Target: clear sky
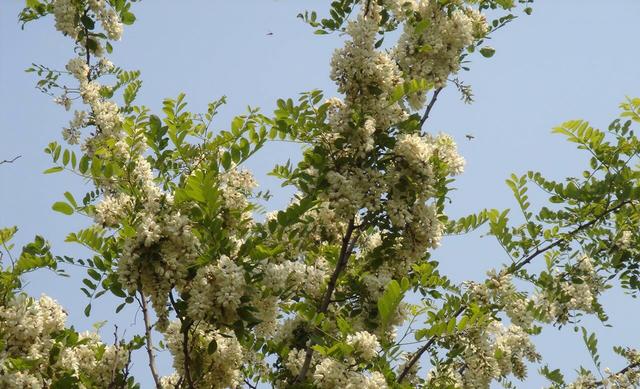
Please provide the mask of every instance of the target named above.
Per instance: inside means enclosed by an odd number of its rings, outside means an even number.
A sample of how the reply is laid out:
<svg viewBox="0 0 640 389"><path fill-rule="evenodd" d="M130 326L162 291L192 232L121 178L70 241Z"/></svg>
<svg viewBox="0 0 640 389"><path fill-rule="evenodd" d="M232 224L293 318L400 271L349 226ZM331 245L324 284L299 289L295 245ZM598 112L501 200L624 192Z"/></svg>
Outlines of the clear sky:
<svg viewBox="0 0 640 389"><path fill-rule="evenodd" d="M427 129L448 132L456 138L468 164L465 174L458 180L448 213L457 217L486 207L504 208L516 206L504 181L510 174L538 170L553 178L580 175L588 159L559 137L549 134L552 127L568 119L585 118L597 127L605 127L618 114L618 104L627 96L640 96L640 54L638 50L640 2L636 0L597 1L593 0L538 0L532 16L522 18L496 33L491 43L498 51L491 60L472 55L471 71L459 76L473 86L476 102L469 106L461 102L455 89L447 88L434 108ZM135 5L138 22L125 30L123 41L114 46L113 63L128 69L141 69L144 85L138 101L157 110L163 98L186 92L193 110L203 110L207 102L226 94L229 102L218 119L218 128L227 128L231 118L249 106L260 107L269 114L278 98L317 88L332 96L336 91L328 77L330 54L342 42L340 36L317 36L295 16L300 11L329 3L307 0L178 1L148 0ZM19 244L41 233L53 244L55 254L87 255L76 247L63 243L65 234L86 225L88 221L55 213L50 207L67 189L79 197L90 187L70 174L41 175L50 166L48 156L41 152L51 139L61 141L60 130L71 117L34 88L34 77L22 71L34 62L61 69L72 54L72 43L54 31L51 19L30 24L22 32L16 18L23 2L10 0L0 3L0 160L22 155L13 165L0 165L0 226L19 225ZM492 238L467 237L446 239L434 255L454 280L482 279L485 271L508 260ZM79 291L81 277L62 279L43 271L29 278L28 291L33 294L47 293L62 302L70 312L69 323L84 331L96 321L115 318L113 301L106 298L97 302L89 320L81 312L87 301ZM606 296L613 329L607 329L589 319L590 329L602 332L603 365L618 369L623 361L611 355L611 345L640 345L638 302L615 291ZM580 363L593 367L578 334L567 328L546 330L536 341L543 356L552 367L561 367L568 373ZM266 149L248 166L256 170L262 189L271 189L282 199L273 201L272 208L283 206L288 200L276 182L263 174L275 163L297 158L298 149L277 142ZM142 354L134 362L144 388L151 386ZM130 332L136 310L125 310L115 321ZM535 376L520 387L540 387L544 381ZM165 357L159 358L163 374L168 372L170 361ZM465 140L465 133L476 136L472 141ZM108 336L113 330L109 326L102 331Z"/></svg>

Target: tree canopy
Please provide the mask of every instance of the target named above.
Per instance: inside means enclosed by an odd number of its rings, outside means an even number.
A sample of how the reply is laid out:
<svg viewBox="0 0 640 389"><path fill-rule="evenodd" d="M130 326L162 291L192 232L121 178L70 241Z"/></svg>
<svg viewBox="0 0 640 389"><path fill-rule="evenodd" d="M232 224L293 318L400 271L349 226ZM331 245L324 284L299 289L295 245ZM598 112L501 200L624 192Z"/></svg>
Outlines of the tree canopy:
<svg viewBox="0 0 640 389"><path fill-rule="evenodd" d="M344 34L344 44L332 55L330 76L340 96L327 97L317 89L279 100L273 114L250 108L221 129L216 116L225 98L210 102L205 112L191 112L185 94L163 100L159 113L137 102L143 73L118 67L108 59L114 45L145 7L134 0L28 0L19 18L23 26L42 18L53 18L57 31L70 39L69 61L63 70L36 64L27 70L37 77L37 87L74 115L62 132L62 142L52 141L45 150L53 162L45 174L74 173L87 181L86 193L67 193L51 202L53 211L90 220L91 226L68 234L66 240L91 251L90 259L56 255L41 235L18 251L11 242L17 227L0 229L3 260L0 281L0 385L11 388L135 388L141 383L130 371L132 361L146 360L155 388L342 388L488 388L495 383L516 388L533 367L555 388L630 388L640 385L640 353L629 344L614 348L626 366L615 372L602 367L596 334L580 324L587 315L607 323L607 310L599 298L606 289L619 288L635 298L640 287L638 187L640 142L632 129L640 122L640 98L626 98L608 129L600 130L581 120L568 121L553 129L588 155L589 163L580 176L553 181L535 170L513 175L506 180L520 209L485 209L456 220L446 216L456 178L466 166L451 135L427 132L426 124L443 88L455 87L466 102L472 101L471 88L455 76L469 67L470 54L491 58L496 50L486 43L493 33L533 10L531 0L342 0L332 2L326 15L311 10L298 15L317 35ZM31 298L22 291L23 274L47 267L63 277L69 265L87 270L80 290L87 298L86 317L104 294L119 298L116 315L128 305L139 306L144 323L143 333L133 335L115 331L115 341L109 345L95 332L80 333L66 325L66 311L50 297ZM487 273L484 282L453 282L431 254L445 235L465 234L478 229L495 238L511 260ZM244 165L271 141L294 142L302 147L301 161L273 166L271 174L296 193L286 208L268 213L265 205L272 195L256 190L257 182ZM563 371L545 363L531 339L568 324L581 333L596 370L578 366L578 376L565 378ZM169 350L175 372L161 377L156 364L157 348ZM546 203L532 204L530 188L544 192Z"/></svg>

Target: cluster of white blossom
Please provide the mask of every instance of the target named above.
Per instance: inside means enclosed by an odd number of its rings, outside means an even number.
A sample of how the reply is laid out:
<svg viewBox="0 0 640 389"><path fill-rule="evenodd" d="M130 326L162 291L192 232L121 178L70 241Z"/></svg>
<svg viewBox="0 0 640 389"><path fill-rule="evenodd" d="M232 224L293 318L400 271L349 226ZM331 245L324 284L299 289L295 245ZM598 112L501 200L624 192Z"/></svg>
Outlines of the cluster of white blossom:
<svg viewBox="0 0 640 389"><path fill-rule="evenodd" d="M215 389L230 388L236 387L242 381L241 369L244 359L244 350L232 332L228 333L220 332L202 323L190 331L189 341L188 345L191 365L190 370L193 375L197 370L201 375L192 379L198 381L198 387ZM172 322L165 331L166 344L173 357L173 366L177 373L163 379L163 388L173 388L180 378L185 376L185 362L183 336L180 322ZM217 346L214 352L209 352L209 345L214 341ZM196 366L202 366L204 369L197 369Z"/></svg>
<svg viewBox="0 0 640 389"><path fill-rule="evenodd" d="M76 344L67 345L57 337L65 330L66 313L56 301L44 295L37 300L30 298L23 294L15 296L0 308L0 388L47 388L68 373L77 378L83 377L84 382L91 383L96 387L107 387L124 368L128 363L128 352L116 346L107 346L100 342L97 333L80 333ZM26 369L14 369L14 362L19 360L28 361L32 368ZM57 358L51 358L53 348L60 349Z"/></svg>
<svg viewBox="0 0 640 389"><path fill-rule="evenodd" d="M118 265L118 274L120 282L131 294L140 290L150 297L159 319L159 325L166 324L167 315L166 304L170 291L175 287L181 290L186 286L188 269L196 258L199 245L198 239L192 234L189 219L177 212L173 212L154 216L146 215L138 227L136 236L128 238L125 242Z"/></svg>
<svg viewBox="0 0 640 389"><path fill-rule="evenodd" d="M292 261L286 260L279 262L272 262L264 264L262 272L265 286L270 290L278 294L285 291L294 292L302 292L311 296L319 297L322 291L324 284L329 272L329 268L325 259L321 257L316 257L313 265L308 265L300 261Z"/></svg>
<svg viewBox="0 0 640 389"><path fill-rule="evenodd" d="M251 172L247 170L234 168L220 175L222 194L225 202L225 206L231 209L245 210L249 204L247 197L256 186L257 188L257 184Z"/></svg>
<svg viewBox="0 0 640 389"><path fill-rule="evenodd" d="M591 258L584 256L579 259L577 264L570 269L579 272L575 276L580 278L582 282L579 283L568 280L566 270L562 273L556 270L553 280L555 288L546 288L538 292L533 298L536 306L540 308L547 322L553 322L564 323L568 321L571 311L579 311L587 313L594 313L594 302L603 290L603 285L600 277L597 273L593 266Z"/></svg>
<svg viewBox="0 0 640 389"><path fill-rule="evenodd" d="M295 349L290 350L287 356L286 362L284 360L284 365L292 376L296 376L299 374L305 360L306 350L302 349L297 349L293 348ZM313 366L315 365L314 361L313 359L310 365Z"/></svg>
<svg viewBox="0 0 640 389"><path fill-rule="evenodd" d="M96 383L110 383L114 378L114 373L122 370L128 362L128 355L126 351L112 346L106 346L101 343L100 337L97 333L87 332L79 334L79 344L72 348L66 348L61 351L60 359L56 367L61 367L65 369L70 369L78 376L90 376Z"/></svg>
<svg viewBox="0 0 640 389"><path fill-rule="evenodd" d="M229 229L233 229L239 226L245 226L253 220L252 209L249 199L253 190L257 187L257 183L250 171L236 168L235 168L220 174L220 188L224 204L224 213L225 227Z"/></svg>
<svg viewBox="0 0 640 389"><path fill-rule="evenodd" d="M333 129L349 140L349 145L355 149L372 147L363 135L358 132L370 133L372 128L382 130L400 122L408 117L407 113L403 110L399 103L389 103L390 97L396 88L402 84L402 75L394 60L385 52L375 49L376 37L380 15L374 5L370 16L359 15L356 20L349 22L346 31L352 40L346 42L344 47L336 50L331 60L331 78L337 83L339 92L345 95L344 103L336 105L334 114L336 118L330 118L330 124L343 124ZM365 114L361 125L354 127L350 118L356 109ZM351 140L350 134L354 134L354 139L360 139L365 141L353 144Z"/></svg>
<svg viewBox="0 0 640 389"><path fill-rule="evenodd" d="M413 11L419 14L422 21L427 21L426 25L418 22L410 23L405 23L403 33L394 51L393 55L407 79L425 79L436 87L444 86L449 75L457 72L460 67L460 57L462 50L469 46L476 40L485 36L488 31L488 27L484 16L473 8L467 7L453 6L456 8L443 7L440 2L432 0L423 0L412 2L401 2L411 7ZM409 101L413 108L418 109L425 101L425 92L415 94Z"/></svg>
<svg viewBox="0 0 640 389"><path fill-rule="evenodd" d="M523 328L530 328L534 320L533 307L535 304L533 300L526 297L525 293L518 292L512 280L512 276L504 271L499 273L494 270L490 270L487 274L488 278L486 282L482 284L470 283L469 289L472 294L474 299L485 305L489 305L494 304L501 307L509 318L512 323Z"/></svg>
<svg viewBox="0 0 640 389"><path fill-rule="evenodd" d="M69 129L65 129L66 133L72 132L73 136L67 135L65 139L70 138L73 142L68 142L71 144L77 143L79 136L78 128L86 126L90 122L95 125L98 130L96 137L100 135L104 138L111 138L120 139L121 125L122 119L118 107L115 103L104 98L100 94L101 86L96 80L90 80L89 74L90 70L84 59L80 57L75 57L69 61L66 67L67 71L76 78L79 83L79 91L84 103L88 104L91 109L91 118L89 119L84 115L80 116L82 120L74 120Z"/></svg>
<svg viewBox="0 0 640 389"><path fill-rule="evenodd" d="M353 347L355 351L363 360L368 361L374 358L377 354L380 345L376 336L372 334L365 331L359 331L352 335L348 335L346 343Z"/></svg>
<svg viewBox="0 0 640 389"><path fill-rule="evenodd" d="M331 98L327 102L327 118L331 131L323 140L332 145L329 151L340 164L330 165L325 175L329 187L319 198L330 205L339 220L348 220L358 214L382 213L389 219L391 226L400 233L384 244L393 248L393 254L388 253L382 267L368 268L363 278L373 304L390 279L404 276L414 262L424 257L425 251L439 244L443 229L436 207L428 203L435 194L434 185L438 177L462 173L464 161L456 151L455 141L447 135L421 135L418 130L406 132L395 127L407 119L410 113L394 96L405 81L426 78L430 84L440 86L434 70L434 63L443 61L424 55L407 52L407 43L418 38L409 35L411 21L405 18L405 11L417 12L430 22L431 30L429 34L439 33L442 46L435 57L443 57L445 52L454 53L457 62L462 49L483 35L484 20L477 12L461 8L448 14L440 3L423 1L394 1L386 4L407 27L398 47L389 51L376 49L376 43L380 20L380 5L371 3L366 16L363 11L356 19L347 23L346 32L351 38L332 56L331 75L344 99ZM456 70L457 66L441 65L437 73L446 76ZM405 70L401 64L408 64L410 56L416 63ZM366 259L367 251L361 250L358 255ZM423 102L412 104L417 109Z"/></svg>
<svg viewBox="0 0 640 389"><path fill-rule="evenodd" d="M120 40L123 31L123 27L118 14L113 8L107 7L107 4L105 0L89 0L88 3L90 8L101 22L102 26L105 31L108 38L112 40Z"/></svg>
<svg viewBox="0 0 640 389"><path fill-rule="evenodd" d="M117 193L112 195L109 194L105 195L102 201L96 205L95 210L94 221L98 224L105 226L112 227L118 226L128 211L131 211L135 200L130 196L124 193Z"/></svg>
<svg viewBox="0 0 640 389"><path fill-rule="evenodd" d="M616 242L616 245L622 250L629 250L632 246L633 233L628 230L624 230L626 231L622 231L619 237Z"/></svg>
<svg viewBox="0 0 640 389"><path fill-rule="evenodd" d="M190 288L191 295L189 301L188 310L189 316L195 320L201 320L207 318L211 318L220 323L232 324L237 318L236 310L241 304L241 299L245 293L245 273L242 267L228 257L223 255L215 262L199 268Z"/></svg>
<svg viewBox="0 0 640 389"><path fill-rule="evenodd" d="M80 26L78 26L77 21L80 11L77 7L77 1L71 0L55 0L53 3L53 7L55 22L55 28L59 31L75 40L80 32Z"/></svg>
<svg viewBox="0 0 640 389"><path fill-rule="evenodd" d="M85 10L81 8L82 2L71 0L53 0L53 6L56 29L75 40L77 40L79 34L82 29L78 22L80 15ZM88 0L89 8L101 23L104 30L108 38L112 40L118 40L122 37L123 27L119 16L115 10L107 5L106 0Z"/></svg>
<svg viewBox="0 0 640 389"><path fill-rule="evenodd" d="M79 143L81 134L79 130L87 125L87 116L85 111L75 111L74 117L70 122L69 126L63 129L62 135L64 140L71 145L75 145Z"/></svg>
<svg viewBox="0 0 640 389"><path fill-rule="evenodd" d="M463 369L460 375L464 388L488 388L491 382L499 378L512 374L519 379L525 379L527 372L527 363L539 361L540 357L526 332L520 327L513 324L505 328L500 322L493 320L485 326L469 328L456 336L464 349L461 356Z"/></svg>
<svg viewBox="0 0 640 389"><path fill-rule="evenodd" d="M371 168L353 168L340 171L332 171L328 172L326 178L330 186L328 193L320 196L329 204L339 218L343 220L356 213L360 208L364 208L372 210L379 210L382 204L380 199L385 190L385 184L381 173L375 169Z"/></svg>
<svg viewBox="0 0 640 389"><path fill-rule="evenodd" d="M386 389L388 386L384 377L381 373L375 371L369 374L352 370L348 365L332 358L324 358L319 362L315 368L313 376L313 382L318 388L325 389L343 388L352 389Z"/></svg>

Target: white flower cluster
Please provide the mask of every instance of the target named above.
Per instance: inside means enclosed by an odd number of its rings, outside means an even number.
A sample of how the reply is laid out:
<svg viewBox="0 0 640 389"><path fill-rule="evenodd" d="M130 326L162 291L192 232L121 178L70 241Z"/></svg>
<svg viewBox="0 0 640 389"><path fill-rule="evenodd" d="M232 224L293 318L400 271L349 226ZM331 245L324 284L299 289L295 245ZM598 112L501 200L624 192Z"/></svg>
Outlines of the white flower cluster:
<svg viewBox="0 0 640 389"><path fill-rule="evenodd" d="M351 36L351 40L346 42L344 47L335 51L331 63L331 79L337 83L339 92L345 94L345 101L335 107L334 117L329 119L331 124L339 124L333 128L348 138L349 134L355 133L354 139L367 139L366 135L356 134L359 132L370 133L372 129L385 129L407 118L407 115L398 103L389 104L388 100L398 85L402 83L402 75L395 62L387 53L375 49L376 34L378 30L379 14L372 9L373 16L367 17L360 15L357 20L349 22L346 30L347 34ZM356 109L369 115L364 121L362 127L354 128L349 124L351 115ZM370 148L366 141L350 145L355 148Z"/></svg>
<svg viewBox="0 0 640 389"><path fill-rule="evenodd" d="M502 308L513 324L526 329L530 328L534 320L533 312L534 301L518 291L513 283L511 275L504 272L497 273L494 269L487 272L488 278L486 282L482 284L471 283L469 289L472 294L474 299L485 305L495 304Z"/></svg>
<svg viewBox="0 0 640 389"><path fill-rule="evenodd" d="M577 276L583 281L579 283L570 281L566 279L567 274L561 273L557 273L554 278L554 283L557 287L555 291L550 288L546 288L538 292L533 299L535 303L541 310L548 322L553 322L564 323L568 321L571 311L581 311L587 313L594 313L594 302L603 290L602 282L594 268L591 259L587 256L583 256L573 268L580 273Z"/></svg>
<svg viewBox="0 0 640 389"><path fill-rule="evenodd" d="M388 386L384 377L381 373L373 371L370 375L351 370L349 366L332 358L325 358L316 366L313 376L313 382L318 388L325 389L343 388L350 389L386 389Z"/></svg>
<svg viewBox="0 0 640 389"><path fill-rule="evenodd" d="M95 206L95 210L94 221L98 224L109 227L115 227L120 224L128 211L131 211L135 200L129 195L122 193L118 193L113 195L108 194L104 196L103 200Z"/></svg>
<svg viewBox="0 0 640 389"><path fill-rule="evenodd" d="M633 241L634 237L632 232L628 230L624 230L626 231L622 231L617 241L616 240L616 245L622 250L629 250L632 246Z"/></svg>
<svg viewBox="0 0 640 389"><path fill-rule="evenodd" d="M201 375L197 377L192 376L192 379L198 382L198 387L215 389L234 388L241 382L241 373L240 369L244 360L244 353L241 345L232 333L222 333L202 323L195 328L191 330L189 338L190 362L195 365L189 367L192 375L198 370ZM185 365L183 335L180 322L172 322L168 327L165 334L166 343L173 357L173 366L176 371L174 375L163 379L163 388L174 388L170 384L175 384L185 373ZM215 352L209 353L209 345L214 340L217 346ZM197 365L207 367L201 370L196 369L195 361L199 361Z"/></svg>
<svg viewBox="0 0 640 389"><path fill-rule="evenodd" d="M432 175L430 161L435 148L429 137L424 137L417 134L403 134L399 136L393 152L398 156L403 158L409 165L410 167L426 176Z"/></svg>
<svg viewBox="0 0 640 389"><path fill-rule="evenodd" d="M464 387L475 388L488 388L493 380L512 374L519 379L525 379L527 372L526 363L540 361L540 356L537 352L527 333L520 327L512 325L506 328L498 321L492 321L484 328L471 328L459 335L459 341L466 346L462 356L464 370L461 375Z"/></svg>
<svg viewBox="0 0 640 389"><path fill-rule="evenodd" d="M124 350L111 346L106 346L101 343L98 334L89 332L79 333L79 344L72 348L66 348L61 351L60 360L56 367L60 367L66 369L71 369L77 376L90 376L97 383L109 384L114 378L114 371L120 371L124 368L128 361L128 354Z"/></svg>
<svg viewBox="0 0 640 389"><path fill-rule="evenodd" d="M9 389L36 388L47 388L66 373L78 378L83 377L84 382L90 382L96 387L108 387L114 378L114 374L119 374L129 361L127 352L115 346L107 346L100 342L97 334L91 333L79 334L77 344L68 346L55 338L65 330L66 313L54 300L44 295L37 301L20 293L12 299L4 306L0 307L0 387ZM31 361L33 368L24 370L13 368L13 361L19 359ZM60 349L57 359L51 358L53 347Z"/></svg>
<svg viewBox="0 0 640 389"><path fill-rule="evenodd" d="M225 201L225 205L229 208L233 209L242 210L246 209L249 204L246 197L251 194L252 190L257 187L257 183L250 171L236 168L221 174L220 179L221 181L222 195Z"/></svg>
<svg viewBox="0 0 640 389"><path fill-rule="evenodd" d="M460 67L460 56L463 49L470 45L477 39L484 37L489 30L484 16L470 7L460 8L452 10L442 6L440 2L433 0L423 0L412 2L405 2L428 23L425 28L421 23L405 23L404 30L398 44L393 53L405 77L409 79L425 79L437 87L445 86L449 75L458 71ZM424 103L425 93L415 94L410 101L413 108L417 109Z"/></svg>
<svg viewBox="0 0 640 389"><path fill-rule="evenodd" d="M305 360L306 350L302 349L299 350L294 348L294 349L290 350L287 356L287 360L284 363L284 365L292 376L296 376L299 374ZM312 359L311 366L314 365L313 361Z"/></svg>
<svg viewBox="0 0 640 389"><path fill-rule="evenodd" d="M252 194L253 189L257 187L257 183L250 171L235 168L220 174L220 187L224 201L224 205L227 211L225 214L225 228L232 230L238 226L247 224L242 222L253 221L251 205L247 198Z"/></svg>
<svg viewBox="0 0 640 389"><path fill-rule="evenodd" d="M87 116L85 111L75 111L74 117L70 122L69 126L63 129L62 135L64 140L70 145L74 145L78 144L81 136L80 129L85 127L87 124Z"/></svg>
<svg viewBox="0 0 640 389"><path fill-rule="evenodd" d="M53 0L53 6L56 29L75 40L77 39L82 27L78 23L79 16L81 10L78 8L79 2L74 0ZM123 27L117 12L111 8L107 8L107 3L103 0L89 0L88 3L91 10L100 22L108 38L112 40L120 40L123 31Z"/></svg>
<svg viewBox="0 0 640 389"><path fill-rule="evenodd" d="M96 81L89 81L89 68L82 57L75 57L68 62L66 69L78 80L80 87L80 94L84 102L90 106L92 114L93 124L97 127L100 134L105 137L114 138L117 140L121 137L120 130L122 119L120 115L118 106L113 102L105 99L100 94L101 85ZM86 126L86 118L82 116L82 124ZM80 126L71 126L77 130Z"/></svg>
<svg viewBox="0 0 640 389"><path fill-rule="evenodd" d="M449 174L454 175L460 175L464 171L465 161L463 157L457 152L457 145L451 136L441 133L435 139L436 151L439 160L445 163Z"/></svg>
<svg viewBox="0 0 640 389"><path fill-rule="evenodd" d="M312 296L319 297L322 291L326 279L329 273L329 268L328 264L324 258L318 256L315 260L313 265L308 265L300 261L284 261L276 263L271 262L264 264L263 269L264 283L267 288L274 292L279 294L285 291L294 292L302 292Z"/></svg>
<svg viewBox="0 0 640 389"><path fill-rule="evenodd" d="M241 299L245 293L244 269L228 257L223 255L214 263L199 268L190 288L191 292L188 308L188 315L195 320L201 320L207 318L211 318L222 324L232 324L237 318L236 310L241 304Z"/></svg>
<svg viewBox="0 0 640 389"><path fill-rule="evenodd" d="M80 28L77 24L77 20L79 15L79 9L76 7L77 1L73 0L55 0L53 3L53 9L55 21L55 28L59 31L75 40L76 40L79 32L80 32Z"/></svg>
<svg viewBox="0 0 640 389"><path fill-rule="evenodd" d="M346 343L353 347L355 351L363 360L368 361L374 358L377 354L380 345L376 336L372 334L365 331L359 331L352 335L348 335Z"/></svg>

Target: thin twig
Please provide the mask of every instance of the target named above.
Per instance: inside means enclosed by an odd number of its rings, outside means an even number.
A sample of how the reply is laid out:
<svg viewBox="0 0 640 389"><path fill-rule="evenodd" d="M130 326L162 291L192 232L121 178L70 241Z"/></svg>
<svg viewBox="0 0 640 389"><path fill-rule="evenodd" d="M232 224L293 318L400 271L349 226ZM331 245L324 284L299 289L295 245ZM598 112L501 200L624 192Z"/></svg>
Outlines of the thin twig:
<svg viewBox="0 0 640 389"><path fill-rule="evenodd" d="M257 385L253 385L249 380L245 378L244 381L251 389L257 389Z"/></svg>
<svg viewBox="0 0 640 389"><path fill-rule="evenodd" d="M445 87L440 87L436 89L435 89L434 93L419 123L418 129L421 130L424 124L429 117L430 113L434 106L437 100L438 96L443 89Z"/></svg>
<svg viewBox="0 0 640 389"><path fill-rule="evenodd" d="M143 292L139 290L140 298L139 300L143 315L145 329L146 347L148 357L150 370L157 389L161 389L160 380L157 370L154 351L153 350L153 346L151 333L152 329L146 298Z"/></svg>
<svg viewBox="0 0 640 389"><path fill-rule="evenodd" d="M0 165L3 164L8 163L12 163L16 161L17 159L21 158L21 155L17 155L17 156L11 159L7 160L7 159L0 161Z"/></svg>

